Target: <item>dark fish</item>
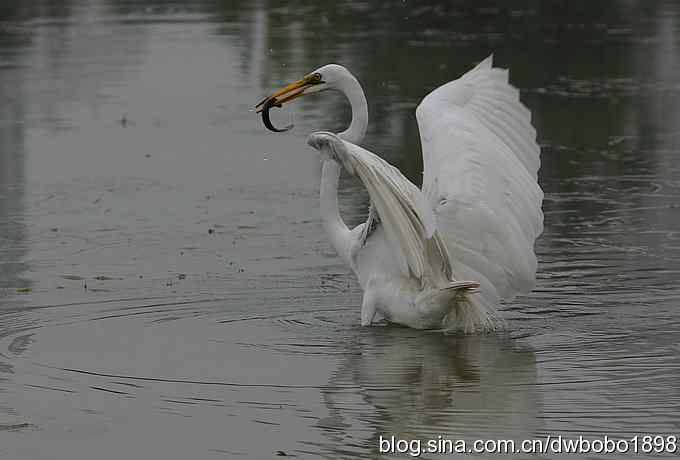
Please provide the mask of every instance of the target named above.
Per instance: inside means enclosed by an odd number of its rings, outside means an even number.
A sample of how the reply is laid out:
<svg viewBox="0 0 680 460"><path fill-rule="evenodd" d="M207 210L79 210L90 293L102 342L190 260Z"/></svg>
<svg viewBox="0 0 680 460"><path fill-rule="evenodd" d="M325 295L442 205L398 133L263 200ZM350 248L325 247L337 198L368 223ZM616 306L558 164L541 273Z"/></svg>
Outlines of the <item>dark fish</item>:
<svg viewBox="0 0 680 460"><path fill-rule="evenodd" d="M269 113L270 107L281 107L281 104L278 104L275 98L270 98L264 102L262 109L262 119L265 126L270 130L274 132L285 132L291 130L295 125L291 124L281 129L276 128L272 123L270 119Z"/></svg>

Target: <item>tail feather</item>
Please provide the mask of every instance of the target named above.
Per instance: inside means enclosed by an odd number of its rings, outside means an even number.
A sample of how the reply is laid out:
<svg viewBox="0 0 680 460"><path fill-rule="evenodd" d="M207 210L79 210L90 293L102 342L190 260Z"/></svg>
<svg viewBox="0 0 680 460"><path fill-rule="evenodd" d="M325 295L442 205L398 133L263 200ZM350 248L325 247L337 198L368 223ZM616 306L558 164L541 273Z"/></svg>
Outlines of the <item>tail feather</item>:
<svg viewBox="0 0 680 460"><path fill-rule="evenodd" d="M504 321L498 314L494 306L486 302L482 296L473 294L469 295L461 295L450 304L451 308L449 312L443 320L443 327L446 333L450 333L461 332L466 334L491 332L497 330L504 329L506 325Z"/></svg>
<svg viewBox="0 0 680 460"><path fill-rule="evenodd" d="M476 289L480 287L480 283L476 281L454 281L444 288L440 289L440 291L456 291L460 289L464 289L469 290Z"/></svg>
<svg viewBox="0 0 680 460"><path fill-rule="evenodd" d="M431 289L423 291L416 300L416 304L423 306L428 305L437 306L446 305L452 301L463 292L473 290L480 286L479 282L471 281L455 281L449 283L446 287L437 289Z"/></svg>
<svg viewBox="0 0 680 460"><path fill-rule="evenodd" d="M474 294L480 286L480 282L472 281L453 281L443 288L425 291L417 300L416 304L423 316L435 317L444 313L442 317L442 325L445 332L450 333L458 332L467 333L482 333L502 329L505 325L493 306L485 301L483 296ZM442 313L442 307L449 309Z"/></svg>

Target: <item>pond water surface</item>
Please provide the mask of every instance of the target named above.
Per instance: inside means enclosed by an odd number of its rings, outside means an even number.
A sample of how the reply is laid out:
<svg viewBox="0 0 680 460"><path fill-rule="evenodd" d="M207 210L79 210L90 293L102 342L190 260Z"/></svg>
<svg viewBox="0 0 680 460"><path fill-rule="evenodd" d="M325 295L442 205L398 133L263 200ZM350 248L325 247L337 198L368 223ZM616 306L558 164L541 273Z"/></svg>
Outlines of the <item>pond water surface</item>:
<svg viewBox="0 0 680 460"><path fill-rule="evenodd" d="M671 1L585 2L476 2L347 2L70 0L61 2L4 0L0 9L0 457L11 459L65 459L310 458L378 458L378 438L524 439L552 435L626 438L639 434L680 434L680 5ZM315 129L342 129L349 112L340 95L307 98L274 115L279 126L292 118L297 127L285 136L267 132L251 109L265 94L329 61L346 65L365 86L371 119L366 143L418 183L422 167L414 109L426 92L466 71L493 51L499 66L507 67L533 117L542 149L541 184L545 191L545 232L536 245L540 264L536 291L500 308L510 324L508 332L482 336L449 336L394 327L359 327L360 288L325 239L318 213L319 160L304 140ZM355 182L343 181L342 206L346 219L356 225L366 213L367 196Z"/></svg>

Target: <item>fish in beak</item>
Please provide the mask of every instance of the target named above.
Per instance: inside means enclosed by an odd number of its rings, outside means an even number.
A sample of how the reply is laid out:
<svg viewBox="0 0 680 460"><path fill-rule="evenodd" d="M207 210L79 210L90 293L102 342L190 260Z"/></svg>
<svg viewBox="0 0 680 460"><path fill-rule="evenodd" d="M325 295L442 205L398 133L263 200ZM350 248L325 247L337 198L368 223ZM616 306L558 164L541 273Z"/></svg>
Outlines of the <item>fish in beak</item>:
<svg viewBox="0 0 680 460"><path fill-rule="evenodd" d="M283 104L293 100L304 95L308 89L320 84L324 83L320 74L316 73L306 76L302 79L285 86L264 99L255 106L256 113L262 113L262 119L265 126L270 130L276 132L283 132L291 130L294 126L293 124L281 129L275 127L271 122L269 115L269 110L273 107L282 107Z"/></svg>

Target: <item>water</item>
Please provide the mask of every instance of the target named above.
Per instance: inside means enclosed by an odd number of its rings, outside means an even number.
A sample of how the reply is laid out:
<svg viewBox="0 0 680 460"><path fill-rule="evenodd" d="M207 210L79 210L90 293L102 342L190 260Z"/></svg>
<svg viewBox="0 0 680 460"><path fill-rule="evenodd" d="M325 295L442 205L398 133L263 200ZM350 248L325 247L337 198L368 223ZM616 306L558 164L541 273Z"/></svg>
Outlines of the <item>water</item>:
<svg viewBox="0 0 680 460"><path fill-rule="evenodd" d="M376 458L380 435L404 438L523 439L550 435L631 437L636 434L680 434L680 275L680 165L680 7L674 2L563 2L466 3L403 2L399 3L156 1L121 0L9 2L0 5L0 457L9 459L230 458ZM535 292L501 308L512 327L501 335L448 337L403 328L359 328L360 289L326 241L318 216L319 159L303 140L312 129L341 129L349 117L341 96L308 98L273 114L280 126L292 118L297 128L286 136L268 133L251 110L264 94L327 62L342 62L362 80L371 108L367 143L418 183L421 164L414 108L427 91L459 75L493 51L498 65L511 67L511 79L532 111L543 150L540 179L545 192L545 233L536 245L541 267ZM352 181L343 184L342 204L347 221L358 223L366 211L367 195Z"/></svg>

